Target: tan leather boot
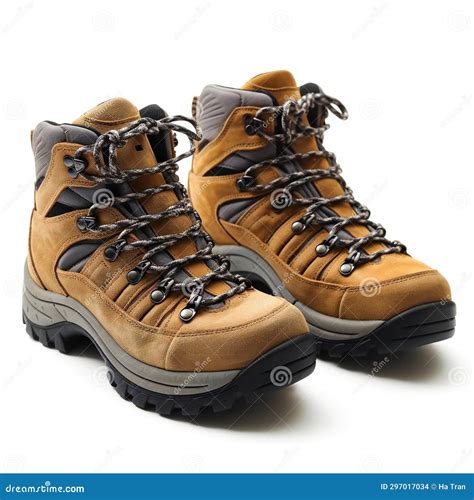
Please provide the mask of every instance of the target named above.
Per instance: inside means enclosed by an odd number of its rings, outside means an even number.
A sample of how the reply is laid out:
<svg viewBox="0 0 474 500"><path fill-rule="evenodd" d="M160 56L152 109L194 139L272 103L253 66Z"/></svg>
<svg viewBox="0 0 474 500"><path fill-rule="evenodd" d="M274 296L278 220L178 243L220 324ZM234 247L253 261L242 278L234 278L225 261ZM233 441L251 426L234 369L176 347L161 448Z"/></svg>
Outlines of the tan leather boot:
<svg viewBox="0 0 474 500"><path fill-rule="evenodd" d="M250 399L266 390L294 383L312 372L315 362L315 342L300 311L281 298L272 297L251 288L245 278L231 274L226 259L212 255L212 244L177 177L177 161L192 154L192 145L197 136L183 117L170 118L155 104L140 111L128 101L118 98L100 104L70 124L40 123L32 133L32 143L36 164L35 204L32 214L27 265L25 270L24 317L30 336L65 353L77 347L83 338L89 339L99 351L110 370L111 383L123 397L142 408L169 415L174 409L194 415L209 407L215 411L229 408L237 398L244 396ZM176 157L173 146L177 135L190 142L191 150Z"/></svg>
<svg viewBox="0 0 474 500"><path fill-rule="evenodd" d="M455 311L448 283L438 272L411 257L401 243L388 240L382 226L370 221L368 209L357 202L345 184L333 154L324 149L323 136L329 111L344 120L348 114L340 102L328 96L314 83L298 87L292 75L285 70L257 75L240 89L209 85L194 102L194 111L204 136L194 156L189 182L190 195L203 220L204 226L217 243L216 251L230 257L235 271L247 276L264 289L295 304L304 314L323 351L333 357L365 355L370 352L387 353L445 339L454 335Z"/></svg>

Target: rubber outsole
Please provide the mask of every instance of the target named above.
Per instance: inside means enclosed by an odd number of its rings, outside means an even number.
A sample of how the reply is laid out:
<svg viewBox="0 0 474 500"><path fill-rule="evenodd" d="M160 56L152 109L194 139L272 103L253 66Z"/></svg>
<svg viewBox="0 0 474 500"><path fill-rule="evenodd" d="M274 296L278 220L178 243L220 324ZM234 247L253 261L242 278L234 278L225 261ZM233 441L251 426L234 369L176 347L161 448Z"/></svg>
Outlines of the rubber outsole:
<svg viewBox="0 0 474 500"><path fill-rule="evenodd" d="M347 356L358 357L368 357L372 355L386 355L395 354L400 351L448 339L454 335L455 327L456 304L451 301L429 303L417 306L401 313L386 322L365 337L353 340L335 341L317 338L318 348L320 355L335 359L340 359Z"/></svg>
<svg viewBox="0 0 474 500"><path fill-rule="evenodd" d="M409 309L388 320L366 336L356 339L332 340L319 337L315 334L318 346L318 351L321 356L337 360L347 356L358 357L367 357L394 354L402 350L407 350L451 338L455 332L455 326L456 304L451 301L443 301L424 304ZM271 293L271 287L260 276L247 274L247 277L251 280L254 286L265 293Z"/></svg>
<svg viewBox="0 0 474 500"><path fill-rule="evenodd" d="M33 323L23 314L27 333L35 340L47 347L56 349L65 354L71 353L87 340L96 348L108 367L108 380L122 398L131 402L141 409L155 412L167 416L176 413L194 417L205 411L210 411L215 413L230 409L241 398L251 403L262 396L265 392L282 388L294 384L312 373L315 367L317 343L313 334L304 334L277 346L265 353L245 368L230 382L219 389L194 395L165 395L150 391L131 382L122 375L108 360L97 344L84 329L72 323L66 322L48 326L40 326Z"/></svg>

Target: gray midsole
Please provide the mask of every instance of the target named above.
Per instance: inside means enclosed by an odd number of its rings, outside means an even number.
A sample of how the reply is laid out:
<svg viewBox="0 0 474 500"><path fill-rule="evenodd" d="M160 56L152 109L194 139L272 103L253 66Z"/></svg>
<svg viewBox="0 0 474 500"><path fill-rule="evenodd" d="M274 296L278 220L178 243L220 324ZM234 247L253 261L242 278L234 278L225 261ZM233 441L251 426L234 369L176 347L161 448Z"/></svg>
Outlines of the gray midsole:
<svg viewBox="0 0 474 500"><path fill-rule="evenodd" d="M381 320L348 320L325 315L312 309L299 301L291 294L275 272L265 260L253 251L245 247L233 245L222 245L214 247L213 251L217 254L226 255L232 261L231 271L238 273L250 273L258 276L270 287L274 295L281 296L299 308L304 315L312 333L325 339L332 340L347 340L360 338L365 336L385 322Z"/></svg>
<svg viewBox="0 0 474 500"><path fill-rule="evenodd" d="M70 297L66 297L43 289L37 286L31 278L25 265L23 301L23 310L26 317L34 324L45 327L64 322L76 324L85 330L97 344L108 361L129 381L145 389L165 395L190 395L203 393L217 389L225 385L234 379L240 370L206 372L198 370L191 372L183 372L171 371L152 366L144 363L131 356L121 348L107 332L93 315L81 304Z"/></svg>

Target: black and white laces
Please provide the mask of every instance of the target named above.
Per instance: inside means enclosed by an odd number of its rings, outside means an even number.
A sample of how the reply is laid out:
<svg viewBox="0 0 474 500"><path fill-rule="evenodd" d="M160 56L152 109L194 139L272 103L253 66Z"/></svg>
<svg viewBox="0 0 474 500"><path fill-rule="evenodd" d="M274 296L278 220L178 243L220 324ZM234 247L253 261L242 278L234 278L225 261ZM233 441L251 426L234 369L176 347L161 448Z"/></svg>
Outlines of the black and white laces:
<svg viewBox="0 0 474 500"><path fill-rule="evenodd" d="M178 195L177 202L160 212L127 217L108 224L98 224L96 216L98 211L104 207L100 200L95 199L86 216L78 218L77 225L84 232L111 234L119 232L104 250L105 259L115 261L121 252L142 248L144 254L141 260L126 276L130 284L136 284L148 273L155 273L160 279L150 295L151 302L162 303L171 292L179 291L188 298L186 306L180 313L180 318L186 322L192 319L200 307L207 307L222 302L250 286L248 280L229 271L230 263L226 258L211 253L214 243L202 227L201 219L189 200L185 187L180 183L177 174L178 162L192 155L194 151L194 142L200 138L196 122L182 115L155 120L147 117L141 118L122 129L109 131L99 136L94 144L81 147L76 152L74 158L69 159L68 168L71 176L79 175L100 185L123 184L145 175L162 174L165 180L162 184L120 196L112 196L106 207L116 206L168 191ZM117 166L117 150L125 145L128 140L135 136L158 134L163 131L183 134L189 139L190 147L188 151L149 168L122 170ZM185 231L132 240L127 236L138 230L157 222L177 217L185 214L190 217L191 224ZM170 261L158 266L153 257L185 239L204 242L194 253ZM178 279L178 274L188 265L197 261L206 262L210 265L208 274L197 277L190 277L183 281ZM230 288L225 292L215 296L205 292L206 286L215 280L224 280ZM98 176L86 172L87 162L84 156L91 152ZM193 130L175 122L185 122L193 126Z"/></svg>
<svg viewBox="0 0 474 500"><path fill-rule="evenodd" d="M328 236L315 248L316 256L324 256L333 248L347 248L348 255L340 267L340 273L345 276L351 274L355 267L375 260L389 253L406 253L406 247L398 241L391 241L385 237L386 231L383 226L370 220L370 211L355 199L352 192L341 175L341 169L334 154L326 150L323 145L324 132L330 127L325 121L329 112L344 120L348 118L347 110L340 101L321 92L307 94L297 101L291 100L280 106L260 108L254 117L248 115L244 120L244 126L249 135L257 134L276 146L277 156L250 166L238 180L237 185L241 191L259 194L271 194L278 190L280 196L284 196L286 202L281 204L284 209L292 204L306 207L305 215L292 224L292 231L297 234L302 233L311 225L324 226L328 231ZM267 184L257 184L258 173L266 168L277 167L289 162L311 159L327 159L328 168L303 169L287 174L283 173ZM303 194L302 186L311 184L322 179L335 179L343 189L343 194L329 198L318 195L310 196ZM319 148L303 153L294 153L290 146L301 137L315 137ZM339 203L348 203L354 212L351 216L343 217L330 208ZM358 225L367 227L368 233L361 237L353 237L345 228L351 225ZM317 110L320 114L318 122L311 126L305 125L304 118L310 110ZM383 244L383 248L369 254L363 249L373 243ZM275 134L265 134L269 117L275 124Z"/></svg>

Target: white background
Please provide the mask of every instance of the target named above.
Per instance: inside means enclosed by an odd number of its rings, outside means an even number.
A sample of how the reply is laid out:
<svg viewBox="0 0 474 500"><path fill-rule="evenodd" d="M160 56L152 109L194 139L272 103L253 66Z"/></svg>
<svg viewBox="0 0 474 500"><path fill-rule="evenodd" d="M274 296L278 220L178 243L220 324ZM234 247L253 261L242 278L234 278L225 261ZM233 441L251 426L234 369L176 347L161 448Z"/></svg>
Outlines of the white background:
<svg viewBox="0 0 474 500"><path fill-rule="evenodd" d="M277 1L81 1L75 2L29 0L0 2L0 125L1 163L0 202L1 230L0 471L153 472L258 471L281 472L396 472L400 471L465 472L473 469L472 423L473 419L472 362L474 351L472 324L473 276L473 86L474 8L470 1L419 2L390 0L281 2ZM450 281L458 308L458 327L454 339L391 359L378 375L371 375L372 364L318 362L314 376L247 409L241 406L226 414L199 420L171 419L142 411L121 399L106 383L101 361L92 354L81 357L64 356L30 340L21 322L21 286L35 176L28 131L43 119L68 122L97 103L120 94L141 107L155 101L172 114L190 114L191 98L209 82L238 87L257 73L283 68L292 70L301 84L314 80L345 103L351 116L348 122L331 121L333 126L326 136L327 147L335 152L358 199L371 207L374 220L383 222L392 238L404 241L412 255L441 270ZM189 163L185 164L180 175L185 183Z"/></svg>

